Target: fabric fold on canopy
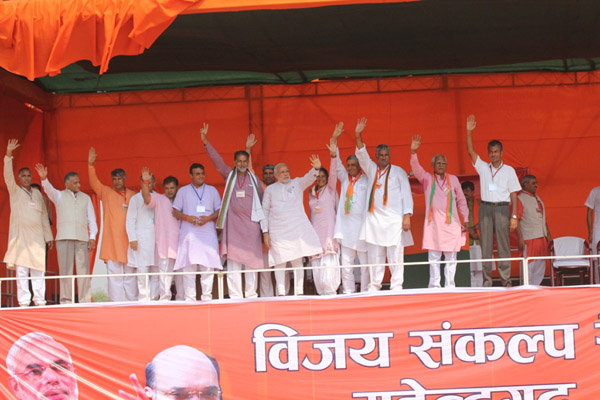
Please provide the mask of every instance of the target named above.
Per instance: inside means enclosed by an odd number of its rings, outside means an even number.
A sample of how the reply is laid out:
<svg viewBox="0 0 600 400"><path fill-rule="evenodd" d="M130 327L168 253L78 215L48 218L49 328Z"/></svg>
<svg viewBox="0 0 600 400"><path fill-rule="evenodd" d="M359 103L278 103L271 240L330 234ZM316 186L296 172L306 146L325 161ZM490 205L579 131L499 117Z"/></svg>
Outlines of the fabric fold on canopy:
<svg viewBox="0 0 600 400"><path fill-rule="evenodd" d="M13 73L24 76L31 80L42 76L59 74L63 68L77 61L90 60L94 66L100 66L100 74L106 72L110 61L113 57L121 55L138 55L151 46L154 42L179 14L202 0L29 0L29 1L0 2L0 66Z"/></svg>

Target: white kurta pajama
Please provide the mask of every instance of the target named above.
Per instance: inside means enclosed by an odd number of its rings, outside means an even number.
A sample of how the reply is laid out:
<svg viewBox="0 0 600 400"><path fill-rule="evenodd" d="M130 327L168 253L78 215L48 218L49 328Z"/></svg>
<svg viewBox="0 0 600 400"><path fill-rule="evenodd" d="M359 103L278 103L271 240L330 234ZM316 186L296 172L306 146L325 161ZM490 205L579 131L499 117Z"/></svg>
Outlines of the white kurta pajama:
<svg viewBox="0 0 600 400"><path fill-rule="evenodd" d="M149 207L145 204L141 193L137 193L130 200L126 221L126 230L129 242L137 241L138 246L136 251L129 246L127 256L127 263L128 267L134 268L136 273L158 272L158 266L155 247L155 213L154 209ZM151 276L148 280L148 288L146 285L146 276L137 276L138 299L142 301L153 300L157 300L159 296L159 276Z"/></svg>
<svg viewBox="0 0 600 400"><path fill-rule="evenodd" d="M275 271L277 291L277 295L285 295L285 265L289 260L294 268L302 266L302 258L306 256L313 256L322 252L321 244L317 234L307 217L303 203L304 192L316 179L318 171L312 168L304 177L292 179L286 184L278 182L267 187L263 197L263 210L267 221L270 240L269 259L269 266L275 266ZM304 271L294 271L296 293L303 294Z"/></svg>
<svg viewBox="0 0 600 400"><path fill-rule="evenodd" d="M325 187L317 191L316 184L309 192L309 205L311 222L320 240L322 248L322 254L311 257L311 265L315 267L331 267L323 269L313 269L313 278L316 290L319 295L335 295L340 285L339 250L339 245L337 241L334 237L337 205L338 200L337 189L337 172L335 168L337 157L331 158L330 167L330 173L327 184Z"/></svg>
<svg viewBox="0 0 600 400"><path fill-rule="evenodd" d="M360 264L367 264L367 246L364 240L359 239L365 215L367 205L368 177L361 171L360 176L353 178L348 174L343 165L338 152L336 166L337 176L341 183L341 193L337 210L334 238L341 242L341 265L355 265L357 257ZM355 293L355 281L354 268L346 267L341 270L342 289L344 294ZM369 270L365 267L361 267L360 272L361 291L367 291L369 282ZM348 189L352 183L352 198L346 206Z"/></svg>
<svg viewBox="0 0 600 400"><path fill-rule="evenodd" d="M386 182L386 174L378 170L377 164L370 159L365 145L362 149L356 149L356 155L363 170L368 176L368 193L364 224L361 230L360 238L367 242L368 264L385 264L386 255L390 265L391 277L390 290L402 290L404 275L404 247L412 245L413 241L410 231L404 232L402 226L404 215L413 213L413 201L408 176L402 168L389 164L388 191L387 205L384 204L384 197ZM371 274L370 291L377 291L381 289L385 266L373 266ZM376 183L373 194L373 212L369 212L369 197Z"/></svg>
<svg viewBox="0 0 600 400"><path fill-rule="evenodd" d="M13 157L4 156L4 177L10 199L10 209L9 238L8 245L4 260L9 269L16 269L16 277L25 277L29 276L39 278L43 277L46 267L45 263L46 255L46 243L53 240L46 207L41 191L32 188L30 192L16 184L13 169ZM20 306L29 306L32 298L29 288L29 280L18 280L17 285L17 297ZM32 279L33 299L35 305L45 305L45 283L43 279Z"/></svg>

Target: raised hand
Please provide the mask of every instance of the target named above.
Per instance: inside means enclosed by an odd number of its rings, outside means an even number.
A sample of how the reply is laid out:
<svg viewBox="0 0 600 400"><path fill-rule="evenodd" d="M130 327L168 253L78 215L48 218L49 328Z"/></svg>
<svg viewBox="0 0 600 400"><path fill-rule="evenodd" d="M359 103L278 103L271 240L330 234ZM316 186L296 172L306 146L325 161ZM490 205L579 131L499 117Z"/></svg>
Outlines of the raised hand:
<svg viewBox="0 0 600 400"><path fill-rule="evenodd" d="M365 117L361 117L360 119L359 117L357 124L355 128L355 134L356 136L361 135L365 128L366 128L367 120Z"/></svg>
<svg viewBox="0 0 600 400"><path fill-rule="evenodd" d="M475 129L476 125L475 116L473 115L469 115L467 119L467 131L472 131Z"/></svg>
<svg viewBox="0 0 600 400"><path fill-rule="evenodd" d="M252 133L250 133L247 138L246 143L246 151L249 151L250 150L256 145L257 141L254 134Z"/></svg>
<svg viewBox="0 0 600 400"><path fill-rule="evenodd" d="M152 179L152 175L148 167L144 167L142 170L142 180L145 181L149 181Z"/></svg>
<svg viewBox="0 0 600 400"><path fill-rule="evenodd" d="M122 390L119 390L118 393L121 398L125 400L149 400L150 398L146 393L143 386L139 382L134 372L129 378L132 385L134 392L135 390L135 395L132 395Z"/></svg>
<svg viewBox="0 0 600 400"><path fill-rule="evenodd" d="M47 177L47 168L42 165L42 164L39 163L35 165L35 168L39 176L41 181L45 180Z"/></svg>
<svg viewBox="0 0 600 400"><path fill-rule="evenodd" d="M318 156L313 154L313 155L310 156L309 159L313 168L318 170L319 169L321 168L321 162Z"/></svg>
<svg viewBox="0 0 600 400"><path fill-rule="evenodd" d="M203 127L200 129L201 139L201 140L205 146L208 142L207 136L208 128L209 127L207 123L203 123Z"/></svg>
<svg viewBox="0 0 600 400"><path fill-rule="evenodd" d="M330 143L326 145L326 146L330 152L331 156L334 157L336 156L337 152L337 141L335 137L333 137L330 139Z"/></svg>
<svg viewBox="0 0 600 400"><path fill-rule="evenodd" d="M92 146L89 151L88 158L88 165L93 166L95 162L97 155L95 150Z"/></svg>
<svg viewBox="0 0 600 400"><path fill-rule="evenodd" d="M412 137L411 148L411 154L415 154L420 146L421 144L421 137L420 135L416 135Z"/></svg>
<svg viewBox="0 0 600 400"><path fill-rule="evenodd" d="M338 122L340 123L336 124L332 137L333 138L337 141L338 137L343 133L343 122Z"/></svg>
<svg viewBox="0 0 600 400"><path fill-rule="evenodd" d="M10 157L11 156L13 151L20 146L17 139L9 139L7 146L7 150L6 155Z"/></svg>

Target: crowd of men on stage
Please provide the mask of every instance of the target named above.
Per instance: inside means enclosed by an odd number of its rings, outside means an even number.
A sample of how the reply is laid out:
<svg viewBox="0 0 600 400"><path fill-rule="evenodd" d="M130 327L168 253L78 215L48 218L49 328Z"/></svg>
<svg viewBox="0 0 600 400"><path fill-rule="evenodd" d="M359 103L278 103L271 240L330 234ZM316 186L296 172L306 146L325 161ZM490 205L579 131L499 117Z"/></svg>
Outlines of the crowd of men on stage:
<svg viewBox="0 0 600 400"><path fill-rule="evenodd" d="M110 301L170 300L173 274L147 277L131 273L216 271L223 268L222 259L226 259L229 298L286 295L291 291L286 266L302 268L304 258L310 259L317 294L354 293L357 279L361 291L381 291L386 262L391 270L390 290L402 290L404 275L404 247L414 244L410 231L413 201L407 172L390 162L390 148L379 144L372 160L361 137L368 121L362 117L355 127L356 151L342 163L337 143L344 123L337 124L327 147L330 153L330 169L323 168L319 156L311 155L306 175L292 179L287 164L264 165L262 180L252 172L250 153L256 142L254 135L247 136L246 151L235 151L233 167L227 164L208 140L208 124L200 128L200 138L212 163L226 183L223 195L205 182L205 167L197 162L189 167L191 183L181 187L176 177L169 176L163 179L163 195L154 191L155 177L147 167L142 170L140 193L127 189L125 171L117 168L111 172L112 185L102 184L95 171L96 151L91 147L88 157L89 184L103 204L103 232L99 258L106 262L108 273L108 293ZM510 258L510 231L517 231L520 249L530 256L547 256L550 237L544 204L537 194L537 178L528 174L519 182L514 169L502 162L503 144L495 139L488 143L489 162L485 162L474 152L472 135L476 125L474 116L469 116L466 127L467 150L480 181L480 200L474 200L475 185L446 172L447 160L443 154L434 155L430 171L422 166L417 155L422 137L412 137L410 163L413 172L424 189L426 205L422 249L427 250L430 263L430 288L440 287L440 261L445 257L445 287L453 287L457 256L469 232L470 259L492 259L495 235L499 258ZM44 275L47 249L56 244L60 276L76 274L89 274L90 252L95 249L98 229L91 197L80 191L80 176L74 172L66 173L63 190L56 189L47 179L47 168L39 163L35 167L47 197L56 207L56 239L52 235L48 215L49 207L40 191L32 187L32 170L21 167L16 184L13 169L13 152L19 147L18 140L10 139L4 161L4 177L10 197L11 212L8 249L3 261L21 277L31 277L34 305L45 305ZM600 237L600 187L596 187L587 199L589 239L594 248ZM197 300L195 274L174 275L177 299L191 301ZM492 262L471 262L471 286L492 286ZM530 284L541 285L545 271L545 260L529 262ZM30 306L32 296L27 279L16 281L19 306ZM214 273L201 274L201 300L212 300ZM78 302L91 302L90 278L77 278ZM60 304L74 302L71 279L60 279ZM304 294L304 270L294 269L294 295ZM497 263L502 286L510 286L510 262ZM304 192L309 189L310 220L305 213ZM251 272L274 266L275 288L270 272ZM364 265L356 275L353 265ZM473 222L478 204L478 224ZM341 182L341 193L337 193L337 180ZM218 230L222 233L219 247Z"/></svg>

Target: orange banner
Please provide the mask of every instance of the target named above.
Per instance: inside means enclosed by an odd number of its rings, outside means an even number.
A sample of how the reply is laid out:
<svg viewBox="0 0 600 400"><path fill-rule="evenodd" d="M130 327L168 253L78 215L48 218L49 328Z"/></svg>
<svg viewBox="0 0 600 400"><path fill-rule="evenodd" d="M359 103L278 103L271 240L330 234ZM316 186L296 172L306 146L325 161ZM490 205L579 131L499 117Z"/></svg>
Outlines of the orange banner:
<svg viewBox="0 0 600 400"><path fill-rule="evenodd" d="M0 373L0 393L7 399L222 399L365 399L370 400L429 399L515 399L524 400L595 399L600 372L596 369L600 346L597 299L600 287L565 288L455 291L413 291L395 294L306 299L227 301L199 304L145 304L14 309L0 311L0 352L4 361Z"/></svg>

